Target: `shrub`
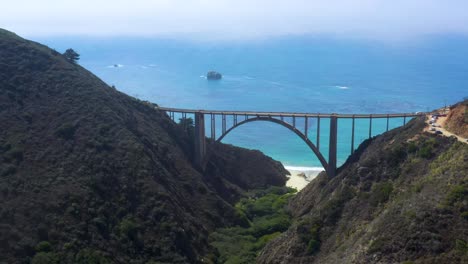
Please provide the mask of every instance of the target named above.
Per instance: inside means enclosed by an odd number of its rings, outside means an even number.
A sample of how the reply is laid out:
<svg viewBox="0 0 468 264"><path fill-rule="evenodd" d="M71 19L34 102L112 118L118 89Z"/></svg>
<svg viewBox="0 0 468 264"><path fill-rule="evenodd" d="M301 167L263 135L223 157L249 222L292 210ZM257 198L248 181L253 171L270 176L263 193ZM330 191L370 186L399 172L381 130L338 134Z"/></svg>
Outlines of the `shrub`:
<svg viewBox="0 0 468 264"><path fill-rule="evenodd" d="M386 243L384 239L380 238L376 238L378 239L373 240L370 245L367 252L370 254L380 251L384 247L385 243Z"/></svg>
<svg viewBox="0 0 468 264"><path fill-rule="evenodd" d="M319 250L320 248L320 242L318 240L312 239L311 239L308 244L307 247L307 253L309 254L313 254Z"/></svg>
<svg viewBox="0 0 468 264"><path fill-rule="evenodd" d="M290 218L285 209L285 205L292 194L293 190L291 189L277 187L264 190L258 190L250 193L251 197L257 198L244 198L235 205L236 214L238 221L242 226L218 229L210 235L211 244L217 251L219 256L216 260L216 263L254 263L258 252L264 247L267 242L277 237L290 226Z"/></svg>
<svg viewBox="0 0 468 264"><path fill-rule="evenodd" d="M90 249L82 249L75 257L74 263L79 264L105 264L112 263L106 258L98 251Z"/></svg>
<svg viewBox="0 0 468 264"><path fill-rule="evenodd" d="M20 147L15 147L11 149L5 154L5 159L8 161L12 161L21 162L23 159L23 149Z"/></svg>
<svg viewBox="0 0 468 264"><path fill-rule="evenodd" d="M65 124L64 124L58 128L55 134L60 137L64 139L69 140L73 138L77 127L71 124L67 123Z"/></svg>
<svg viewBox="0 0 468 264"><path fill-rule="evenodd" d="M423 158L428 159L432 157L433 153L432 154L433 149L430 145L426 145L422 147L421 148L418 153L421 158Z"/></svg>
<svg viewBox="0 0 468 264"><path fill-rule="evenodd" d="M456 239L455 244L455 248L456 250L462 252L460 253L467 254L468 252L468 243L465 241L460 239Z"/></svg>
<svg viewBox="0 0 468 264"><path fill-rule="evenodd" d="M52 248L51 244L47 241L42 241L38 243L35 248L36 252L49 252L53 249Z"/></svg>
<svg viewBox="0 0 468 264"><path fill-rule="evenodd" d="M321 243L320 238L320 230L322 226L322 222L318 219L304 219L299 222L297 227L297 231L301 240L307 245L306 250L307 254L313 254L319 251Z"/></svg>
<svg viewBox="0 0 468 264"><path fill-rule="evenodd" d="M436 139L432 138L430 139L429 139L423 143L418 152L419 157L427 159L433 157L434 153L433 154L434 149L437 145L437 143Z"/></svg>
<svg viewBox="0 0 468 264"><path fill-rule="evenodd" d="M31 261L31 264L58 264L59 262L59 258L55 253L47 252L40 252L36 254Z"/></svg>
<svg viewBox="0 0 468 264"><path fill-rule="evenodd" d="M464 211L466 212L462 212L461 215L465 220L468 220L468 211Z"/></svg>
<svg viewBox="0 0 468 264"><path fill-rule="evenodd" d="M276 232L274 233L265 235L259 238L255 244L255 249L259 250L260 249L261 249L270 241L274 239L280 235L282 233L280 232Z"/></svg>
<svg viewBox="0 0 468 264"><path fill-rule="evenodd" d="M389 164L391 165L395 165L399 164L401 160L402 160L406 157L407 153L406 154L406 149L403 145L399 144L401 145L397 145L391 149L388 153L386 158L387 158ZM377 163L373 163L370 167L377 165L375 164Z"/></svg>
<svg viewBox="0 0 468 264"><path fill-rule="evenodd" d="M17 170L15 166L10 164L6 164L8 165L4 165L3 168L0 169L0 176L6 176L11 175L17 172L15 171Z"/></svg>
<svg viewBox="0 0 468 264"><path fill-rule="evenodd" d="M407 149L408 153L415 153L418 149L418 148L415 142L413 141L411 141L408 146Z"/></svg>
<svg viewBox="0 0 468 264"><path fill-rule="evenodd" d="M253 222L253 224L251 228L250 229L251 234L258 238L267 234L275 233L276 232L282 232L286 230L287 230L290 225L290 221L289 216L282 214L280 215L275 215L272 217L263 217Z"/></svg>
<svg viewBox="0 0 468 264"><path fill-rule="evenodd" d="M131 218L127 218L123 220L122 220L119 225L119 233L121 237L127 237L132 240L136 239L138 230L138 226Z"/></svg>
<svg viewBox="0 0 468 264"><path fill-rule="evenodd" d="M387 202L390 196L393 191L393 185L391 182L387 181L388 182L383 182L375 184L374 184L372 192L370 199L370 203L375 206L381 203L383 203Z"/></svg>
<svg viewBox="0 0 468 264"><path fill-rule="evenodd" d="M449 192L446 197L445 201L446 205L452 206L453 205L457 202L460 201L467 199L468 191L468 190L467 186L459 185L455 185Z"/></svg>

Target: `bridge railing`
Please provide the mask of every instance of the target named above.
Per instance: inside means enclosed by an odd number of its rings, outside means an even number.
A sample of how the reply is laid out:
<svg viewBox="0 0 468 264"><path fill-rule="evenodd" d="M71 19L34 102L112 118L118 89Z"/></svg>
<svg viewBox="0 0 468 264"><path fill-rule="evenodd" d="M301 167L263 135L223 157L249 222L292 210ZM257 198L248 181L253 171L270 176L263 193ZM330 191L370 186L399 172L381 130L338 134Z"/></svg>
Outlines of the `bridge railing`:
<svg viewBox="0 0 468 264"><path fill-rule="evenodd" d="M288 112L277 112L255 111L243 111L221 110L203 110L185 109L179 108L157 107L157 109L164 111L170 112L181 113L189 113L193 114L196 113L209 114L220 115L225 114L223 115L256 116L289 117L308 117L315 118L319 117L328 118L332 117L343 118L380 118L411 117L423 116L429 114L425 112L401 113L392 113L370 114L351 114L329 113L310 113Z"/></svg>
<svg viewBox="0 0 468 264"><path fill-rule="evenodd" d="M337 134L338 120L343 119L349 120L351 132L350 154L355 151L355 133L356 119L360 119L366 123L368 118L368 138L373 137L373 119L386 119L386 132L390 127L390 119L402 118L404 126L409 118L428 115L424 112L408 113L364 114L313 113L281 112L243 111L201 110L161 107L156 108L167 113L170 118L175 121L176 116L185 119L188 115L194 117L197 144L196 142L197 161L202 164L204 156L207 152L205 148L205 120L209 121L210 135L211 139L219 141L233 129L245 123L256 121L269 121L277 123L290 129L305 141L317 156L330 177L333 177L336 173L338 135ZM321 119L328 119L330 128L329 131L328 157L328 162L324 157L322 150L320 148ZM309 130L310 123L315 120L316 130L314 143L310 137ZM221 128L222 135L217 139L216 128ZM231 127L227 128L227 116L229 118Z"/></svg>

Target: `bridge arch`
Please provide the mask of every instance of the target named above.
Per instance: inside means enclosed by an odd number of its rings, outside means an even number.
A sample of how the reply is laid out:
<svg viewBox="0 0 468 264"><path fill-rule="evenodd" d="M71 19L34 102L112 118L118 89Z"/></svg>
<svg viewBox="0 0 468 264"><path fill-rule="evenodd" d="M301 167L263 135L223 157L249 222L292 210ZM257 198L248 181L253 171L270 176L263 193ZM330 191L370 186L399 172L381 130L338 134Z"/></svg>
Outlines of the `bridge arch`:
<svg viewBox="0 0 468 264"><path fill-rule="evenodd" d="M286 122L282 120L270 117L262 116L258 116L249 118L240 122L235 124L223 133L216 141L219 142L233 130L238 127L244 124L257 121L263 121L272 122L280 125L288 129L293 132L302 139L317 157L321 163L328 175L329 171L329 166L326 160L315 145L299 130L293 126Z"/></svg>

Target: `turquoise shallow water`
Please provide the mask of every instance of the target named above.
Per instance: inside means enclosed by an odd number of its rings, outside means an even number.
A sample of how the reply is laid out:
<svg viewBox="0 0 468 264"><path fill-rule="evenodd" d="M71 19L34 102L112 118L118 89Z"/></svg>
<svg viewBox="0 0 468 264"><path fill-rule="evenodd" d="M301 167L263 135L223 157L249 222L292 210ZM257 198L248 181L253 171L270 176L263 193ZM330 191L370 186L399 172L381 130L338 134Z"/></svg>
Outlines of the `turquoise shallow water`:
<svg viewBox="0 0 468 264"><path fill-rule="evenodd" d="M70 46L81 54L80 63L108 83L114 85L121 91L136 97L170 107L227 110L240 110L355 113L389 113L426 111L459 101L468 94L468 38L445 36L408 44L388 45L380 42L358 41L303 37L254 42L220 43L211 43L156 39L123 39L59 38L38 40L61 52ZM320 167L320 163L302 141L290 131L276 124L265 122L257 122L238 127L222 141L244 147L258 149L290 166ZM338 125L338 163L342 164L350 153L350 120L341 120ZM355 139L356 145L368 136L368 120L358 120ZM326 120L322 120L320 145L326 157L328 140ZM221 81L207 81L204 76L208 70L216 70L225 75ZM373 136L385 130L385 120L373 121ZM309 123L310 136L315 143L316 122L312 119ZM402 125L404 120L391 120L390 127Z"/></svg>

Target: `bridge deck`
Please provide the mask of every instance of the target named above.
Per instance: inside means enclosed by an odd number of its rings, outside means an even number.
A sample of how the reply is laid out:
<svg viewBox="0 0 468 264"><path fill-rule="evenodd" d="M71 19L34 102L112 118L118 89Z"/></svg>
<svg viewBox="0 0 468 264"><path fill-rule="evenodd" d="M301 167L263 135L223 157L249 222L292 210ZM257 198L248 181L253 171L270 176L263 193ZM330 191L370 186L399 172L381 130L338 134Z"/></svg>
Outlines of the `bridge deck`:
<svg viewBox="0 0 468 264"><path fill-rule="evenodd" d="M386 118L409 117L425 116L427 113L422 112L412 113L401 113L379 114L349 114L327 113L308 113L286 112L273 112L251 111L234 111L212 110L203 110L185 109L177 108L157 107L157 109L164 111L179 113L199 113L203 114L226 115L252 116L291 117L306 117L317 118L317 117L326 118L334 117L341 118Z"/></svg>

